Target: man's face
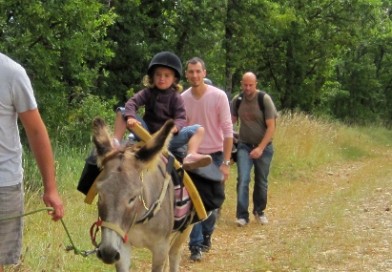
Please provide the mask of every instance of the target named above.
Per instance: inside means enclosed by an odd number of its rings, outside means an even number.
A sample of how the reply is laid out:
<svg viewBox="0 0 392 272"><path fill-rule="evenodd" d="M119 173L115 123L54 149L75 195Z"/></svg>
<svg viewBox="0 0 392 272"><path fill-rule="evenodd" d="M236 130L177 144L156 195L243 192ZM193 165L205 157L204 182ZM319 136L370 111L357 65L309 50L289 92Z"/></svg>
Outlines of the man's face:
<svg viewBox="0 0 392 272"><path fill-rule="evenodd" d="M192 87L197 87L203 84L204 84L204 77L206 76L206 72L203 68L201 63L197 62L198 63L194 64L189 63L186 70L186 77L188 81Z"/></svg>
<svg viewBox="0 0 392 272"><path fill-rule="evenodd" d="M241 82L241 86L242 90L246 96L252 96L255 92L256 94L257 88L257 82L255 78L248 76L244 76Z"/></svg>

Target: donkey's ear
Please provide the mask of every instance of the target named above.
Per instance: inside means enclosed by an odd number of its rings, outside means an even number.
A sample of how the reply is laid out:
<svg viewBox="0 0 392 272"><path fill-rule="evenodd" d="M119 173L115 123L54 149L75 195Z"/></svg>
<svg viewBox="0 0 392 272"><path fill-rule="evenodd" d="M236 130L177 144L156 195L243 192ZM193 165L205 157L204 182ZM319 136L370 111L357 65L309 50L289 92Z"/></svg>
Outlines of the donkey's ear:
<svg viewBox="0 0 392 272"><path fill-rule="evenodd" d="M111 138L108 133L106 125L103 119L99 117L96 117L93 121L93 141L95 145L98 157L100 157L104 155L108 152L112 150L113 148L111 144Z"/></svg>
<svg viewBox="0 0 392 272"><path fill-rule="evenodd" d="M151 160L165 148L167 148L168 144L171 139L171 131L174 126L174 121L172 120L168 120L162 127L159 131L155 133L151 139L147 141L145 145L139 150L137 151L135 155L137 159L143 161L143 162L147 162Z"/></svg>

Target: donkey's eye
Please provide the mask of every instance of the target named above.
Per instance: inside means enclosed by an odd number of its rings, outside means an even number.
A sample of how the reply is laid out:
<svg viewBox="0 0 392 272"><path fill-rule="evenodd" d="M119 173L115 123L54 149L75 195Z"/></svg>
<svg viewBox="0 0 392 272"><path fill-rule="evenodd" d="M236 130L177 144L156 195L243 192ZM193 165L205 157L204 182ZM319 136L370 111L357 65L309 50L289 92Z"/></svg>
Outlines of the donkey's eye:
<svg viewBox="0 0 392 272"><path fill-rule="evenodd" d="M137 197L132 197L131 199L130 197L128 204L132 204L136 198Z"/></svg>

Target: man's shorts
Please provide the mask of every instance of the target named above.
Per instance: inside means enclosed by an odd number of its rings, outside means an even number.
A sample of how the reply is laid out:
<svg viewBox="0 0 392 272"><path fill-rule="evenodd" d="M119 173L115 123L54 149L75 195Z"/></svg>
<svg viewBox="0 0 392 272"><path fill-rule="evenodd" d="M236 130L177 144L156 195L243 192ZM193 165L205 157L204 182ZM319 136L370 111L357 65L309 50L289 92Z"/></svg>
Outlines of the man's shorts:
<svg viewBox="0 0 392 272"><path fill-rule="evenodd" d="M0 187L0 265L6 265L15 264L19 262L22 246L22 241L23 221L21 216L15 219L5 220L1 219L22 215L24 209L24 205L22 184L4 187Z"/></svg>

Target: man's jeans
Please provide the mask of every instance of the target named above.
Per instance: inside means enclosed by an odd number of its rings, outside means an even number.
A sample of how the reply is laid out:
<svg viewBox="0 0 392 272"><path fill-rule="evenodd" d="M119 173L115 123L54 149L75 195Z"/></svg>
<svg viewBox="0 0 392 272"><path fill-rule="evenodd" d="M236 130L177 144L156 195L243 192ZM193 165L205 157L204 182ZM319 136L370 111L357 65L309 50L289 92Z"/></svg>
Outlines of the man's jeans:
<svg viewBox="0 0 392 272"><path fill-rule="evenodd" d="M272 144L267 145L263 152L261 157L257 159L251 159L249 154L254 147L250 145L242 143L238 143L237 160L238 177L237 178L237 206L236 217L240 219L245 219L248 223L249 219L249 213L248 209L249 205L249 193L250 175L253 165L254 167L254 178L255 182L253 194L253 214L263 215L265 209L267 204L268 176L273 155L274 152Z"/></svg>
<svg viewBox="0 0 392 272"><path fill-rule="evenodd" d="M190 236L189 247L193 247L195 246L200 248L203 246L204 236L212 234L214 230L217 217L218 213L218 209L214 210L213 210L207 219L201 222L195 223L190 234ZM222 164L223 160L223 152L218 152L216 153L210 154L214 163L219 167Z"/></svg>

